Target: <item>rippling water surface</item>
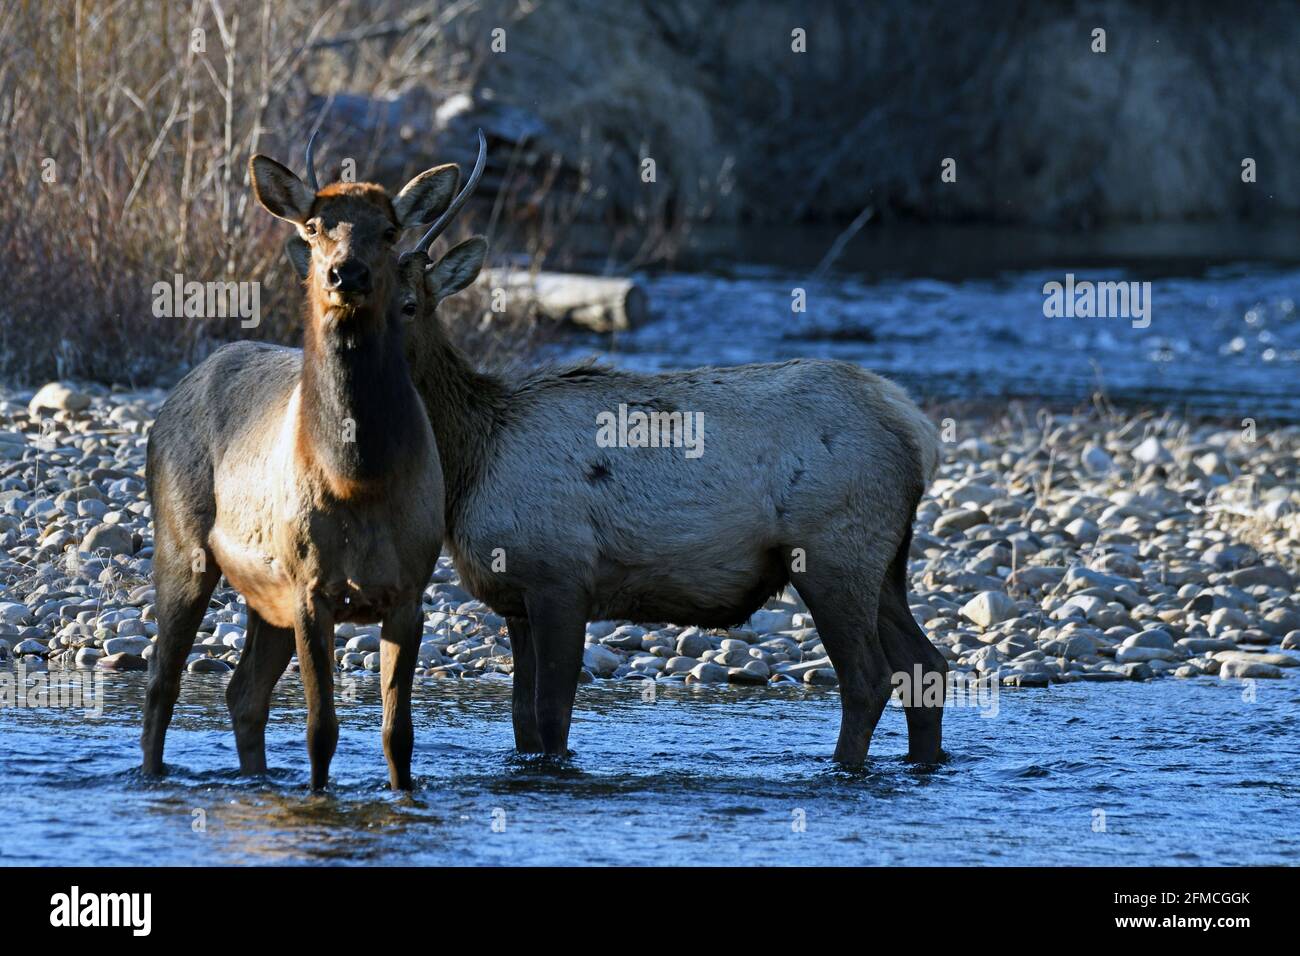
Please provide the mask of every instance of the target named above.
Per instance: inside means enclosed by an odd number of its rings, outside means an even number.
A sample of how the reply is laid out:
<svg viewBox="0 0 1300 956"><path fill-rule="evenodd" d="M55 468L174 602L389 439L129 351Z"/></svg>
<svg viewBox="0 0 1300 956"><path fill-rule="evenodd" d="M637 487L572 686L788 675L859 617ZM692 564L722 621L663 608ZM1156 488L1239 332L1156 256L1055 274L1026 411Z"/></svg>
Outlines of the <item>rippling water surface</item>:
<svg viewBox="0 0 1300 956"><path fill-rule="evenodd" d="M103 717L68 709L0 709L0 864L780 864L1247 864L1300 862L1300 835L1293 818L1300 792L1299 681L1258 682L1253 702L1240 683L1166 680L1142 685L1063 685L1044 690L1002 691L993 717L976 708L951 708L945 721L949 763L928 771L907 765L903 715L891 707L881 721L868 768L848 774L829 763L838 721L838 694L832 690L659 689L654 701L643 700L638 685L602 682L580 688L570 763L556 768L513 754L506 681L420 682L416 691L416 793L390 795L380 746L377 680L357 679L353 702L340 700L341 738L329 795L308 795L301 687L294 675L281 680L268 733L270 779L240 778L219 676L187 675L168 743L169 774L162 782L141 779L136 768L143 674L107 675Z"/></svg>
<svg viewBox="0 0 1300 956"><path fill-rule="evenodd" d="M1213 267L1188 278L1113 269L1073 268L1077 281L1151 281L1149 327L1135 329L1130 318L1045 318L1043 287L1049 281L1064 282L1066 270L1010 272L975 278L836 278L822 281L788 269L748 267L715 274L671 274L644 279L651 310L650 320L612 340L593 336L566 339L552 351L567 359L597 352L628 368L655 370L820 357L852 361L896 378L924 398L961 400L1005 396L1026 396L1068 402L1084 400L1101 385L1112 398L1215 414L1300 419L1300 274L1291 268L1254 264ZM806 293L806 312L792 312L792 289Z"/></svg>

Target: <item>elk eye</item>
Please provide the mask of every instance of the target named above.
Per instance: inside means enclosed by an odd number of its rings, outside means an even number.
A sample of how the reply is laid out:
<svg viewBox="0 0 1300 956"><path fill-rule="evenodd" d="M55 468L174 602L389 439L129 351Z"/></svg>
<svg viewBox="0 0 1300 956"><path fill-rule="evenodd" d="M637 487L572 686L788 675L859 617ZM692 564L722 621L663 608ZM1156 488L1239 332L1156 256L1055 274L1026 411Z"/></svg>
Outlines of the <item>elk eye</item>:
<svg viewBox="0 0 1300 956"><path fill-rule="evenodd" d="M410 317L414 316L416 312L416 306L414 302L408 302L403 305L402 310L403 315Z"/></svg>
<svg viewBox="0 0 1300 956"><path fill-rule="evenodd" d="M388 228L384 234L384 240L389 243L395 242L397 238L397 230L394 228Z"/></svg>
<svg viewBox="0 0 1300 956"><path fill-rule="evenodd" d="M308 221L304 226L304 231L309 237L313 237L317 235L317 224L313 221Z"/></svg>

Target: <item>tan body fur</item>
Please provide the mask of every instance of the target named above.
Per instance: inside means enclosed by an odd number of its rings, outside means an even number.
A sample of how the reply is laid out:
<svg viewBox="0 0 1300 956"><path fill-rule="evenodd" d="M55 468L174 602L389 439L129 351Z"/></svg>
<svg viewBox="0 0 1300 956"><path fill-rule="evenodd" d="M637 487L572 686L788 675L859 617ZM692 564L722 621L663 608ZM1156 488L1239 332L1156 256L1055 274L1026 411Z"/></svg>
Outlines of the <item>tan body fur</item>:
<svg viewBox="0 0 1300 956"><path fill-rule="evenodd" d="M517 381L477 373L450 343L432 312L439 298L471 281L483 259L483 240L468 240L427 271L424 308L407 337L412 371L437 436L444 469L448 544L467 589L508 618L515 662L514 715L517 747L525 751L565 752L587 620L620 619L718 627L739 624L791 582L807 602L841 680L843 714L837 760L860 763L889 692L891 670L946 675L946 664L913 620L907 607L906 564L915 509L939 462L935 428L896 385L848 363L813 360L647 375L588 365L537 371ZM597 417L622 405L641 411L703 413L704 452L696 459L673 447L599 447ZM939 759L942 708L908 706L910 754L916 760Z"/></svg>
<svg viewBox="0 0 1300 956"><path fill-rule="evenodd" d="M797 361L780 365L698 370L671 375L643 375L587 366L552 375L538 374L508 395L502 422L484 448L486 463L465 494L449 502L449 543L470 589L504 614L523 614L527 583L562 568L567 583L585 593L591 618L660 621L716 627L739 625L788 582L793 548L810 548L850 533L897 546L908 514L906 497L860 512L847 505L873 501L870 479L888 471L899 485L918 487L919 473L908 473L924 434L912 435L880 425L886 395L899 394L893 386L849 364ZM697 459L687 459L680 448L599 448L595 442L597 415L623 404L634 410L702 412L706 451ZM789 422L785 432L757 432L749 422ZM505 549L506 571L493 572L492 551ZM837 500L843 507L829 510L825 502Z"/></svg>

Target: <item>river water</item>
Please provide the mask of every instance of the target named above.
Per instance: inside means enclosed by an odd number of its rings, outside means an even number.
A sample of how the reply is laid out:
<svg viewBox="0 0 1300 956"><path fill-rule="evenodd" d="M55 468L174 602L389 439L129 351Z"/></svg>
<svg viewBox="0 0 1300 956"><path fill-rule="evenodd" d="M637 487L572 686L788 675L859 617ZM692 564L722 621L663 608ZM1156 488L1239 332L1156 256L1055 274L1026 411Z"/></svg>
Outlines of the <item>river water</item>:
<svg viewBox="0 0 1300 956"><path fill-rule="evenodd" d="M187 675L167 745L168 776L159 782L142 779L136 770L143 674L105 675L103 716L71 708L0 709L0 864L681 864L1072 864L1275 864L1300 862L1294 807L1300 796L1300 748L1294 730L1300 715L1300 682L1259 682L1253 695L1239 682L1165 680L1143 684L1077 684L1013 691L948 711L945 744L953 757L937 769L917 769L901 760L906 744L901 711L885 711L867 768L850 774L829 762L838 722L838 695L823 689L660 688L652 701L633 683L597 683L581 687L572 735L573 759L560 767L520 758L512 752L507 681L419 681L415 697L417 790L411 795L389 794L380 743L378 680L356 676L339 703L342 731L328 796L308 794L301 686L293 674L280 682L268 734L269 779L240 779L220 675Z"/></svg>
<svg viewBox="0 0 1300 956"><path fill-rule="evenodd" d="M895 378L924 400L957 401L1023 397L1068 404L1086 401L1099 389L1113 400L1235 418L1300 420L1300 262L1299 223L1270 225L1212 224L1116 228L1087 234L988 226L893 227L861 233L819 272L818 266L836 237L833 231L750 229L706 233L687 250L691 270L641 275L651 311L649 320L618 336L569 335L549 349L556 358L600 355L621 366L650 371L823 356L851 361ZM1136 282L1146 314L1090 317L1045 314L1045 285L1066 282L1069 275L1077 283Z"/></svg>

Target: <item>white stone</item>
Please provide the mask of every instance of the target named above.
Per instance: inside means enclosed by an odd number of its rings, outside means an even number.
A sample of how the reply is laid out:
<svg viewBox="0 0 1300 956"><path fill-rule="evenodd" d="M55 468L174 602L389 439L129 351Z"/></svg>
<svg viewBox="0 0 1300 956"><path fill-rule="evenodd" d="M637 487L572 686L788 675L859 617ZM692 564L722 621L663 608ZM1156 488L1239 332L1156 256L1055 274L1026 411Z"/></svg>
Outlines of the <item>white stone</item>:
<svg viewBox="0 0 1300 956"><path fill-rule="evenodd" d="M78 412L86 409L91 403L90 397L73 389L61 382L51 382L42 387L29 402L29 414L36 416L43 410Z"/></svg>
<svg viewBox="0 0 1300 956"><path fill-rule="evenodd" d="M1003 592L993 591L983 591L967 602L961 609L961 615L982 628L987 628L1018 616L1019 611L1015 601Z"/></svg>
<svg viewBox="0 0 1300 956"><path fill-rule="evenodd" d="M583 665L597 677L610 677L623 662L623 658L618 654L599 644L586 645L583 654Z"/></svg>

